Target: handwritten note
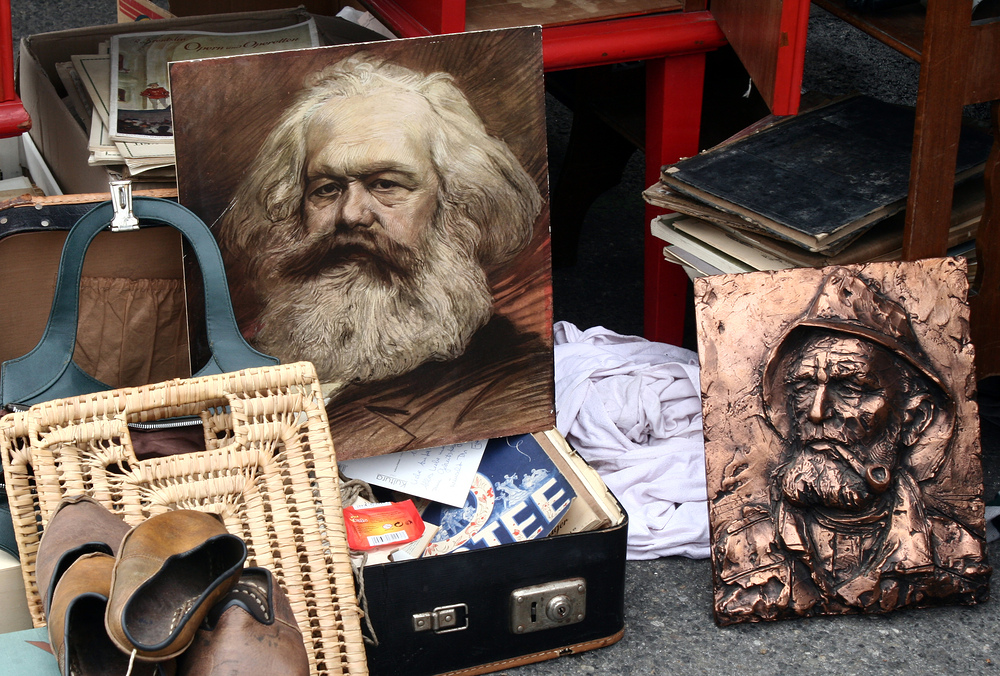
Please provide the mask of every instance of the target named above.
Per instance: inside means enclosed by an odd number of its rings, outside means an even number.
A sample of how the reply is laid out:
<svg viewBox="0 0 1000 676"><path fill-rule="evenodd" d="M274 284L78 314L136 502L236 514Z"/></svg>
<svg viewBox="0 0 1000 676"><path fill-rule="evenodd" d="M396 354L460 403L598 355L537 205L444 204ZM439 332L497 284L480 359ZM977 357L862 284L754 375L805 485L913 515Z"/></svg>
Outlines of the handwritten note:
<svg viewBox="0 0 1000 676"><path fill-rule="evenodd" d="M345 476L404 493L457 507L463 507L486 447L486 440L411 451L406 451L379 456L341 461L338 465Z"/></svg>

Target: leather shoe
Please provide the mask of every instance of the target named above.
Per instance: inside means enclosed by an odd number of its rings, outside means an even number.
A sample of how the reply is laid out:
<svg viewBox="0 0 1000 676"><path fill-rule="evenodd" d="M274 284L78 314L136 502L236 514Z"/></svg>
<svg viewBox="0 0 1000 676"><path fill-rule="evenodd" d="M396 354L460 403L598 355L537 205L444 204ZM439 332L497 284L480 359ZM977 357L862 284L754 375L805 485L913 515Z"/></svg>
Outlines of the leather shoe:
<svg viewBox="0 0 1000 676"><path fill-rule="evenodd" d="M228 676L234 674L280 674L284 676L308 676L310 672L309 662L302 635L287 598L269 570L262 568L245 568L239 581L227 595L210 611L187 651L178 658L178 676Z"/></svg>
<svg viewBox="0 0 1000 676"><path fill-rule="evenodd" d="M111 590L105 620L107 632L120 649L129 653L134 649L141 658L163 660L175 657L187 648L207 613L236 583L247 555L246 545L241 539L228 533L218 515L194 510L177 510L154 516L133 528L124 538L112 573Z"/></svg>
<svg viewBox="0 0 1000 676"><path fill-rule="evenodd" d="M64 571L80 557L88 553L101 552L113 556L117 553L122 539L131 528L123 520L92 498L85 495L63 497L45 527L39 544L35 565L36 583L47 618L54 589Z"/></svg>
<svg viewBox="0 0 1000 676"><path fill-rule="evenodd" d="M93 676L109 674L126 674L129 670L131 655L122 652L110 639L104 629L104 618L114 560L111 556L101 553L90 553L77 558L64 572L56 586L51 601L51 610L47 627L51 648L56 657L60 673L66 676ZM146 663L136 661L130 672L136 676L169 676L174 674L174 662Z"/></svg>

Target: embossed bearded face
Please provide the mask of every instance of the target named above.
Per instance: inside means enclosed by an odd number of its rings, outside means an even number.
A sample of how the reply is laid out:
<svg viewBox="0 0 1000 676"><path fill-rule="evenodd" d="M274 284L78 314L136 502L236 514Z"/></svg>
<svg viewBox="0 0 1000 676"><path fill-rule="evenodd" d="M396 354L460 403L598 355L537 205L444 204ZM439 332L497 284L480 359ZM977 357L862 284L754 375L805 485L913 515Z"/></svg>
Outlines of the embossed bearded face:
<svg viewBox="0 0 1000 676"><path fill-rule="evenodd" d="M860 511L871 505L891 484L897 465L908 413L904 393L906 370L895 355L873 342L844 334L820 331L806 340L794 359L789 360L785 383L794 424L795 440L791 454L779 477L779 485L786 498L801 506L817 505L851 511Z"/></svg>

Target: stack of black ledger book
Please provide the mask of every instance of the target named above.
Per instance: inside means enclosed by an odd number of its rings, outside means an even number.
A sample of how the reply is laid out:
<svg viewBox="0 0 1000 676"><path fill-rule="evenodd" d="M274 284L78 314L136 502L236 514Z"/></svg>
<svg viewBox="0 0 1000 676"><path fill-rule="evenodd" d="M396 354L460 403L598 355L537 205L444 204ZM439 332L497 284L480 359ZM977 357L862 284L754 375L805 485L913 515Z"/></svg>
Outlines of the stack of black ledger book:
<svg viewBox="0 0 1000 676"><path fill-rule="evenodd" d="M667 243L663 255L684 266L690 276L831 265L900 259L915 116L913 108L858 95L834 101L791 117L768 117L712 149L662 168L660 180L642 194L648 203L675 212L653 220L652 233ZM975 271L975 235L984 206L983 169L993 140L986 131L967 125L963 128L958 155L948 254L967 258L971 277Z"/></svg>

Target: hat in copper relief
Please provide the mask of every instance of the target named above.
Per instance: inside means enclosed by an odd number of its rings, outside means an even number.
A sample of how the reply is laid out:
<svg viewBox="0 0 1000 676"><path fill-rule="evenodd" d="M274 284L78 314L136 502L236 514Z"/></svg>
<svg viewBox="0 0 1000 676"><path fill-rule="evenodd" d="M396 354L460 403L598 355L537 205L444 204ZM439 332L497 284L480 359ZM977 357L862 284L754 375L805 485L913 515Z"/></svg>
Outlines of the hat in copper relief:
<svg viewBox="0 0 1000 676"><path fill-rule="evenodd" d="M901 357L932 383L938 404L934 421L904 461L910 466L919 481L934 475L944 458L950 441L955 414L954 396L921 347L912 327L909 315L902 305L883 294L873 282L848 269L837 267L824 278L819 291L805 314L790 325L776 345L767 353L763 367L762 392L767 415L773 427L784 439L790 436L792 427L788 412L786 392L779 367L791 345L798 342L790 339L811 328L841 333L868 340Z"/></svg>

